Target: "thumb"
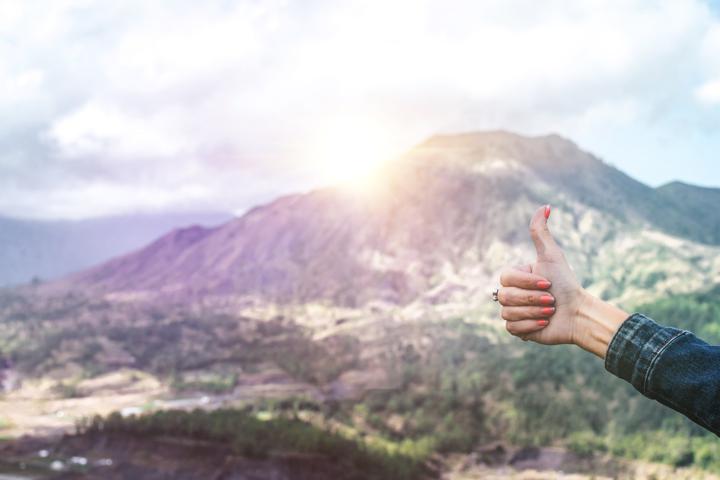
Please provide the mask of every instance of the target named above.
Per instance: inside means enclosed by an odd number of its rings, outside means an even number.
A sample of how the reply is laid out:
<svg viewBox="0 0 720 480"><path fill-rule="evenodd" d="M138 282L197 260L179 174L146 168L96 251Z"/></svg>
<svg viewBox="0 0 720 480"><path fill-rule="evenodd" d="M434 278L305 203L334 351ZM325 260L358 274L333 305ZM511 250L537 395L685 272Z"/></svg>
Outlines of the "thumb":
<svg viewBox="0 0 720 480"><path fill-rule="evenodd" d="M529 226L530 234L536 248L538 259L548 258L553 256L554 252L559 252L560 250L548 228L547 221L550 215L551 209L550 205L546 205L535 211Z"/></svg>

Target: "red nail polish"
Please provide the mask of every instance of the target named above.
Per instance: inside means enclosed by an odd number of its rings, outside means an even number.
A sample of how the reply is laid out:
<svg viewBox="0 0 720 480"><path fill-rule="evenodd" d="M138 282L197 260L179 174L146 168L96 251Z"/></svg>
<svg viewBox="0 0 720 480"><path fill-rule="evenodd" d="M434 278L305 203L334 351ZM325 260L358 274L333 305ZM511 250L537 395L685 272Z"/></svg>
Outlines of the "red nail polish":
<svg viewBox="0 0 720 480"><path fill-rule="evenodd" d="M551 211L551 207L549 204L545 206L545 208L544 215L546 219L548 219L550 215Z"/></svg>
<svg viewBox="0 0 720 480"><path fill-rule="evenodd" d="M552 283L546 280L541 280L537 282L537 287L544 290L550 288L551 284Z"/></svg>
<svg viewBox="0 0 720 480"><path fill-rule="evenodd" d="M553 307L543 307L541 311L543 315L551 315L555 312L555 308Z"/></svg>
<svg viewBox="0 0 720 480"><path fill-rule="evenodd" d="M539 326L543 326L543 327L549 324L549 321L547 320L538 320L537 323Z"/></svg>
<svg viewBox="0 0 720 480"><path fill-rule="evenodd" d="M542 295L540 298L540 303L546 305L551 305L554 303L554 299L552 296L548 295Z"/></svg>

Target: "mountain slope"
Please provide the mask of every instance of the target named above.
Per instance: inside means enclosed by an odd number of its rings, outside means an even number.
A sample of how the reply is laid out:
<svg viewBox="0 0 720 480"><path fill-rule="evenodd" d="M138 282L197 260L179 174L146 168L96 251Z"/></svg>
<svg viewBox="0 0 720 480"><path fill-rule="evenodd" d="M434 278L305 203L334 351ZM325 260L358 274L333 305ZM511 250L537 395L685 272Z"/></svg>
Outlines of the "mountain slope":
<svg viewBox="0 0 720 480"><path fill-rule="evenodd" d="M709 466L715 456L715 443L680 415L641 396L632 386L604 373L598 359L570 346L546 347L526 344L506 334L489 295L501 267L532 258L534 253L526 229L530 214L543 202L553 203L552 229L587 287L632 309L645 300L665 299L639 307L661 321L695 329L711 341L719 337L717 290L701 296L682 296L720 281L720 247L699 243L697 234L673 235L675 224L666 224L666 216L702 233L703 222L680 207L670 193L644 186L558 136L529 138L501 132L432 137L387 169L372 195L332 189L284 197L218 227L177 229L141 250L44 286L0 292L0 351L15 374L53 379L53 390L67 396L91 395L102 375L127 367L151 373L183 397L151 400L153 405L207 408L237 403L264 413L270 396L296 411L309 398L309 411L326 411L333 422L349 422L349 431L396 440L413 452L482 452L481 446L499 440L551 448L568 444L585 457L593 451L679 463ZM45 419L52 403L29 402L25 390L0 398L0 405L13 424L30 404ZM63 412L89 418L85 400L62 402ZM115 401L116 392L100 399L103 406Z"/></svg>
<svg viewBox="0 0 720 480"><path fill-rule="evenodd" d="M206 212L202 213L180 213L120 216L80 221L38 221L0 218L0 286L30 282L32 278L52 279L95 264L145 245L151 240L173 228L190 224L212 225L227 221L231 216L227 214Z"/></svg>
<svg viewBox="0 0 720 480"><path fill-rule="evenodd" d="M717 207L720 203L720 189L696 186L678 182L672 182L657 188L659 192L667 202L673 204L691 224L685 223L678 224L676 228L683 229L681 233L692 236L708 243L718 243L720 236L720 211Z"/></svg>
<svg viewBox="0 0 720 480"><path fill-rule="evenodd" d="M213 229L194 228L174 231L139 251L70 277L54 287L77 287L107 294L185 302L206 298L231 297L266 303L300 304L318 301L349 307L371 304L395 305L453 303L473 308L473 299L483 297L500 267L532 255L525 224L538 204L549 202L557 207L552 226L582 276L602 295L618 299L642 299L642 293L660 294L672 288L689 289L717 276L716 248L691 241L705 234L671 238L668 234L696 231L697 221L663 193L634 180L559 136L525 137L502 131L432 137L388 167L371 195L331 188L284 197ZM646 260L627 265L628 255Z"/></svg>
<svg viewBox="0 0 720 480"><path fill-rule="evenodd" d="M449 156L467 156L469 162L478 162L488 158L514 159L532 170L534 177L541 180L566 197L607 213L628 222L645 222L666 233L709 244L720 244L720 232L707 227L708 214L716 218L713 224L720 222L720 218L707 207L720 199L720 189L697 187L677 182L655 189L640 182L579 148L572 142L557 135L529 138L506 132L482 132L434 137L424 144L422 149L434 150L447 161ZM528 189L533 190L533 185L525 185Z"/></svg>

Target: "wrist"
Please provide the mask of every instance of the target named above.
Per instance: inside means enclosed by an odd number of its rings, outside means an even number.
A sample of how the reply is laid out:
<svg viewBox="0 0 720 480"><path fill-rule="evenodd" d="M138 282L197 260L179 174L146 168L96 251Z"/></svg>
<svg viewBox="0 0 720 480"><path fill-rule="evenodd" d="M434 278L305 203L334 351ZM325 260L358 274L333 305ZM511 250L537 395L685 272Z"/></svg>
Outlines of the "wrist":
<svg viewBox="0 0 720 480"><path fill-rule="evenodd" d="M575 327L573 331L573 343L578 346L596 355L601 358L605 358L608 347L615 333L623 322L628 318L629 314L618 308L590 294L584 289L579 293L580 299L575 319Z"/></svg>

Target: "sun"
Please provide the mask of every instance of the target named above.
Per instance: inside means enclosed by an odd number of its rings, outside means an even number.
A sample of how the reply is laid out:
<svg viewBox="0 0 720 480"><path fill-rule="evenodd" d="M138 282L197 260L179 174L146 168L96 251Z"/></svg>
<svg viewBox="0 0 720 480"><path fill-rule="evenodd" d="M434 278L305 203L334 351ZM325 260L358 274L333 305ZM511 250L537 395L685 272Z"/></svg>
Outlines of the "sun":
<svg viewBox="0 0 720 480"><path fill-rule="evenodd" d="M355 118L340 118L322 128L309 144L307 157L314 177L323 185L337 186L359 191L371 191L381 179L383 167L400 153L390 130L382 128L377 124Z"/></svg>

